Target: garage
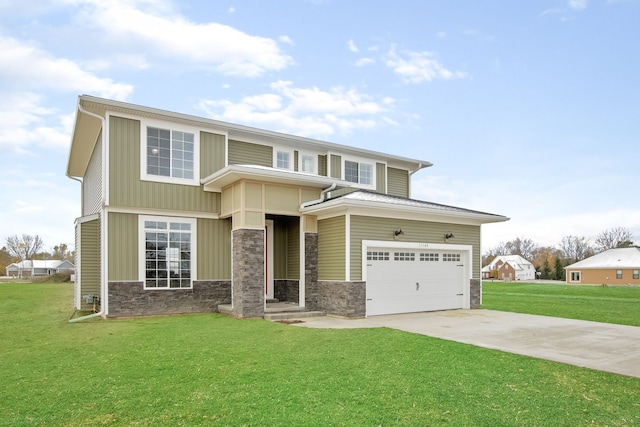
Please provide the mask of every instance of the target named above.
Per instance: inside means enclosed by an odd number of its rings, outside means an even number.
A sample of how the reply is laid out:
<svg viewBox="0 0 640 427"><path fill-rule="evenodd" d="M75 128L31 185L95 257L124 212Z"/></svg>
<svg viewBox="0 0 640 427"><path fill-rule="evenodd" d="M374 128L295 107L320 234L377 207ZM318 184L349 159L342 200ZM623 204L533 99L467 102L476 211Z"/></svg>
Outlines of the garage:
<svg viewBox="0 0 640 427"><path fill-rule="evenodd" d="M401 244L397 242L377 242L378 244L368 244L363 255L363 263L366 280L366 316L390 314L469 308L469 273L470 248L459 245L443 245L425 243Z"/></svg>

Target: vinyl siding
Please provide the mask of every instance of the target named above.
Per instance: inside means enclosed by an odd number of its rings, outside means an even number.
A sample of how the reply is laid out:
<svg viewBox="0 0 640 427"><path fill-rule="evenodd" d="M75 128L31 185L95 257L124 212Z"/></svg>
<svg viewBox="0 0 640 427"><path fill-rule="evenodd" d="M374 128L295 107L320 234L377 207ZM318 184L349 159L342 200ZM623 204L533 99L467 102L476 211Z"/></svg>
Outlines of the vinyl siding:
<svg viewBox="0 0 640 427"><path fill-rule="evenodd" d="M346 280L345 270L346 266L345 251L345 233L346 223L344 216L332 218L318 221L318 280Z"/></svg>
<svg viewBox="0 0 640 427"><path fill-rule="evenodd" d="M83 178L82 188L83 194L83 199L82 216L94 214L99 212L102 206L103 192L102 147L102 137L100 133L88 166Z"/></svg>
<svg viewBox="0 0 640 427"><path fill-rule="evenodd" d="M300 224L298 216L293 218L288 218L287 221L288 225L287 230L287 279L299 279L300 275Z"/></svg>
<svg viewBox="0 0 640 427"><path fill-rule="evenodd" d="M84 295L101 295L100 283L101 281L100 276L101 272L100 268L101 258L100 219L89 221L80 224L80 262L79 266L80 270L80 296L82 304L81 309L88 310L92 308L92 305L86 304L83 298Z"/></svg>
<svg viewBox="0 0 640 427"><path fill-rule="evenodd" d="M225 167L225 161L226 157L225 148L225 141L226 139L224 135L213 134L206 132L200 132L200 146L201 166L200 170L201 178L204 178Z"/></svg>
<svg viewBox="0 0 640 427"><path fill-rule="evenodd" d="M409 174L407 170L393 168L389 167L387 170L387 193L391 195L403 197L410 197L409 192Z"/></svg>
<svg viewBox="0 0 640 427"><path fill-rule="evenodd" d="M198 271L196 276L198 280L227 280L231 279L231 219L218 220L206 219L198 219L197 224L197 263Z"/></svg>
<svg viewBox="0 0 640 427"><path fill-rule="evenodd" d="M300 256L299 227L299 217L291 217L289 218L279 218L274 221L274 279L299 279L299 260Z"/></svg>
<svg viewBox="0 0 640 427"><path fill-rule="evenodd" d="M110 182L109 193L111 206L115 206L197 212L216 213L220 212L220 193L203 192L200 186L183 185L144 181L140 179L141 168L140 155L140 121L111 116L109 123L110 157L109 163ZM214 167L205 163L204 170L210 170Z"/></svg>
<svg viewBox="0 0 640 427"><path fill-rule="evenodd" d="M460 225L442 223L360 216L352 215L351 220L351 235L350 268L351 280L362 280L362 240L370 240L393 241L393 231L401 228L405 234L394 241L435 243L444 244L444 234L450 232L456 236L452 244L473 245L473 265L472 270L473 278L480 278L480 226Z"/></svg>
<svg viewBox="0 0 640 427"><path fill-rule="evenodd" d="M330 158L330 177L338 179L342 179L342 157L338 155L331 155Z"/></svg>
<svg viewBox="0 0 640 427"><path fill-rule="evenodd" d="M244 165L256 165L268 167L273 167L273 147L245 142L229 140L229 165L239 164Z"/></svg>
<svg viewBox="0 0 640 427"><path fill-rule="evenodd" d="M109 258L108 281L134 281L139 280L138 273L138 261L139 257L138 248L138 215L118 213L108 213L108 250Z"/></svg>
<svg viewBox="0 0 640 427"><path fill-rule="evenodd" d="M323 176L327 176L327 156L325 155L319 155L318 158L318 175Z"/></svg>
<svg viewBox="0 0 640 427"><path fill-rule="evenodd" d="M380 193L386 193L387 189L386 186L386 165L381 163L376 163L376 191Z"/></svg>

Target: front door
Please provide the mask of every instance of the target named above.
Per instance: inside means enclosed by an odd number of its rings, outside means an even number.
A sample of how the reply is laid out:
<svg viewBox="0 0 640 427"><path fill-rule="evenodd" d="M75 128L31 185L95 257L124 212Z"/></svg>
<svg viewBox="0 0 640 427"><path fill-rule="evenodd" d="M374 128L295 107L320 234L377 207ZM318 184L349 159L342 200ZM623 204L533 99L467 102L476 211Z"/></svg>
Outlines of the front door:
<svg viewBox="0 0 640 427"><path fill-rule="evenodd" d="M266 220L265 223L265 284L265 299L274 299L274 287L273 264L273 220Z"/></svg>

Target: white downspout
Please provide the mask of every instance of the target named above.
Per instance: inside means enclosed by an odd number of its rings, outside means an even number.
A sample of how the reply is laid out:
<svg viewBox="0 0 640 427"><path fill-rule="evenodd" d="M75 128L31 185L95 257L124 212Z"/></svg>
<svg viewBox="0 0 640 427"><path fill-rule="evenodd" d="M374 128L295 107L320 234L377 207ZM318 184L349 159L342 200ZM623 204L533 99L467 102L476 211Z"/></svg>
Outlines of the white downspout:
<svg viewBox="0 0 640 427"><path fill-rule="evenodd" d="M334 182L330 187L323 190L322 191L319 199L314 200L306 202L300 205L300 210L304 209L305 208L314 204L320 203L324 201L328 192L332 191L336 188L337 184L337 183Z"/></svg>
<svg viewBox="0 0 640 427"><path fill-rule="evenodd" d="M100 275L101 279L100 311L92 314L76 318L70 319L68 323L74 323L96 317L101 316L105 313L106 291L106 287L104 281L104 277L102 277L102 271ZM106 119L103 117L94 113L88 111L84 109L79 100L78 105L78 110L83 113L93 117L97 118L101 121L102 125L101 134L102 141L102 145L104 148L105 139ZM83 193L81 196L81 201L83 204ZM75 179L81 182L83 182L76 178L71 177L69 178ZM103 266L101 262L101 270L104 269L104 264Z"/></svg>

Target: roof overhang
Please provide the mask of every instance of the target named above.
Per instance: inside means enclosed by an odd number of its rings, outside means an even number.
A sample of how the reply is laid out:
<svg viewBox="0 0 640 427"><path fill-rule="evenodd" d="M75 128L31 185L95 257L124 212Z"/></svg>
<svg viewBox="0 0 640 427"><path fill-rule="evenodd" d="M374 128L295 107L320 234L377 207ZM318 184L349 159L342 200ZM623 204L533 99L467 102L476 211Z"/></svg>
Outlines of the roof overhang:
<svg viewBox="0 0 640 427"><path fill-rule="evenodd" d="M468 225L479 225L506 221L510 219L504 216L471 211L451 211L426 207L396 205L391 203L359 200L352 200L344 198L337 198L325 202L302 208L300 213L315 215L320 219L324 219L347 214L382 217L389 218L446 223Z"/></svg>
<svg viewBox="0 0 640 427"><path fill-rule="evenodd" d="M222 189L240 180L251 180L269 183L292 185L324 189L329 187L335 183L342 187L349 187L351 183L326 177L266 167L251 165L230 165L202 179L201 182L204 191L221 193Z"/></svg>
<svg viewBox="0 0 640 427"><path fill-rule="evenodd" d="M80 177L84 176L102 129L103 115L97 112L90 112L82 106L83 101L81 96L77 106L69 156L66 175L72 177Z"/></svg>

